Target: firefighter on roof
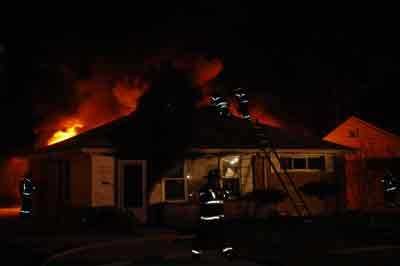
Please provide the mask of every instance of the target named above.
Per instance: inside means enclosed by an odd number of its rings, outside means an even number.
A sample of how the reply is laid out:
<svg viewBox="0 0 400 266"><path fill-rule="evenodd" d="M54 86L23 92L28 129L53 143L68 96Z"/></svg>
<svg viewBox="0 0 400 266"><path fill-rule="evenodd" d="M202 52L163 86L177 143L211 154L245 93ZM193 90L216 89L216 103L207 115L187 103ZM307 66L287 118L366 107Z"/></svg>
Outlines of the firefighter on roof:
<svg viewBox="0 0 400 266"><path fill-rule="evenodd" d="M32 197L33 193L36 189L36 187L30 177L24 177L24 178L21 182L20 186L21 196L21 202L22 200L20 214L23 217L28 217L32 215Z"/></svg>
<svg viewBox="0 0 400 266"><path fill-rule="evenodd" d="M229 117L230 115L229 108L229 104L227 100L223 97L219 95L214 95L216 96L211 96L211 103L217 110L220 116L225 117Z"/></svg>
<svg viewBox="0 0 400 266"><path fill-rule="evenodd" d="M246 90L242 88L237 88L233 90L233 92L235 96L238 101L239 109L240 114L241 114L243 119L247 119L249 120L251 119L248 106L248 98Z"/></svg>
<svg viewBox="0 0 400 266"><path fill-rule="evenodd" d="M232 258L233 252L233 248L227 243L224 231L224 201L225 195L219 184L220 178L218 169L209 171L207 178L207 183L203 186L201 188L199 192L200 210L200 218L198 231L193 245L192 254L194 258L199 258L205 249L211 249L218 248L222 255L228 258Z"/></svg>

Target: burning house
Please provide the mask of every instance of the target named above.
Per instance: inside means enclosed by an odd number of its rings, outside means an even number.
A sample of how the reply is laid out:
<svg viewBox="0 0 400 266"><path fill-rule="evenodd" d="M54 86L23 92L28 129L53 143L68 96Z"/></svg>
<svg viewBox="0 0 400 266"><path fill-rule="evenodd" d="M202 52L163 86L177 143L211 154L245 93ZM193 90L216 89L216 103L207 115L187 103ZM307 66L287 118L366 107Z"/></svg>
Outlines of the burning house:
<svg viewBox="0 0 400 266"><path fill-rule="evenodd" d="M222 187L230 193L230 199L226 205L227 216L235 217L248 215L248 206L242 199L254 192L273 190L282 191L281 175L289 173L296 186L301 187L311 182L324 182L337 185L341 190L328 199L305 194L303 202L295 202L290 195L294 190L286 190L287 197L276 203L269 209L286 215L303 215L298 210L298 204L307 205L311 215L332 213L344 209L343 194L344 174L342 160L347 148L312 137L296 134L282 127L284 123L265 113L261 106L250 106L249 114L264 124L263 131L274 145L274 151L263 149L248 119L240 118L238 107L233 104L224 105L234 115L222 118L212 107L207 107L208 98L215 92L217 86L209 84L223 69L219 60L210 60L202 58L194 64L180 59L159 73L159 77L149 84L141 79L127 80L124 84L119 80L111 90L107 90L107 74L91 82L78 81L78 93L85 96L76 109L75 115L60 116L41 127L40 148L30 155L30 166L33 179L39 188L34 199L34 215L58 217L67 209L110 207L129 210L142 222L160 221L167 223L192 223L197 217L197 190L205 182L204 177L210 169L219 169L222 177ZM191 74L182 76L182 71Z"/></svg>
<svg viewBox="0 0 400 266"><path fill-rule="evenodd" d="M151 221L154 207L163 205L163 220L173 223L174 219L196 219L196 193L210 169L218 168L222 175L222 186L231 192L232 198L227 204L227 213L233 216L245 215L244 205L239 204L241 196L256 190L271 188L281 188L276 176L272 171L266 154L260 151L259 143L246 122L236 117L222 118L206 108L193 114L192 119L185 124L185 129L174 127L152 133L147 123L134 114L122 118L59 143L46 147L31 156L32 173L34 179L40 188L35 199L37 214L54 215L62 214L64 208L96 207L109 206L131 210L142 222ZM267 132L275 144L279 156L285 160L288 170L298 186L311 181L327 180L341 185L344 177L338 163L346 150L340 146L312 138L300 138L280 129L268 127ZM306 197L306 202L314 215L324 214L326 204L321 200L311 197ZM281 211L296 215L287 199L275 206ZM329 211L334 212L342 207L339 193ZM172 134L177 134L182 141L178 141Z"/></svg>

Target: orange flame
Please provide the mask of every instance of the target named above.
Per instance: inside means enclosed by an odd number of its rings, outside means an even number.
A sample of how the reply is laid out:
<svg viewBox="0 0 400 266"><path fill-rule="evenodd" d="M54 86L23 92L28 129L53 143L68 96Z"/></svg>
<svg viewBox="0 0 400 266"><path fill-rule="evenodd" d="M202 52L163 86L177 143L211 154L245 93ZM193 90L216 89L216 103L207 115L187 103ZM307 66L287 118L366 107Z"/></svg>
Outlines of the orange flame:
<svg viewBox="0 0 400 266"><path fill-rule="evenodd" d="M255 122L256 121L259 123L276 128L287 128L287 125L277 117L267 110L266 109L266 103L264 103L258 99L252 99L250 100L252 104L249 105L249 113L251 117L251 120ZM229 110L234 116L239 117L241 118L242 116L239 111L239 107L236 101L235 101L231 98L229 99L228 100L230 105L229 106Z"/></svg>
<svg viewBox="0 0 400 266"><path fill-rule="evenodd" d="M65 129L56 131L48 141L48 145L51 145L65 140L75 136L78 134L78 129L83 128L84 125L82 123L78 122L72 122L74 123L70 126L67 126Z"/></svg>
<svg viewBox="0 0 400 266"><path fill-rule="evenodd" d="M91 69L91 77L87 79L78 79L73 76L72 85L73 105L70 113L62 111L62 113L56 113L45 122L41 126L38 131L40 133L39 146L46 145L51 145L65 140L83 132L103 125L135 111L137 108L140 97L150 89L149 80L145 80L139 72L134 74L127 72L121 73L113 69L109 69L109 64L98 62ZM215 84L212 83L217 78L224 68L223 62L217 58L210 59L203 56L195 55L187 55L174 58L173 64L176 69L186 72L193 82L193 85L200 89L203 97L196 105L200 108L209 104L209 97L215 90ZM256 97L256 103L249 107L250 114L261 123L276 127L283 127L287 126L264 107L265 103L258 101ZM231 112L235 115L239 116L236 106L231 106Z"/></svg>
<svg viewBox="0 0 400 266"><path fill-rule="evenodd" d="M78 79L76 75L68 75L71 86L71 92L69 102L66 109L57 111L47 117L35 131L39 133L38 146L48 146L70 138L85 131L101 126L128 114L134 112L137 108L140 97L150 88L151 80L145 80L142 72L121 71L109 67L112 65L104 62L97 62L90 68L91 76L87 79ZM179 70L186 71L191 78L195 86L199 87L205 95L209 81L213 80L223 69L223 63L218 59L208 59L202 56L197 56L193 55L174 58L175 62L174 66ZM73 70L66 67L69 73L73 74Z"/></svg>

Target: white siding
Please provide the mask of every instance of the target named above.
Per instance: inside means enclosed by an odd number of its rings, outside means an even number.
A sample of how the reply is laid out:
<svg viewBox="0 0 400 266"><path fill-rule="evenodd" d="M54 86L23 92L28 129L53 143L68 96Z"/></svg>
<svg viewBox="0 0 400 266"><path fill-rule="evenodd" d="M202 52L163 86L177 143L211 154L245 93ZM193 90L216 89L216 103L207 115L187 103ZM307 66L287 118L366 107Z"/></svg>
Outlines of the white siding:
<svg viewBox="0 0 400 266"><path fill-rule="evenodd" d="M334 158L336 158L332 155L326 155L325 158L326 172L334 172Z"/></svg>
<svg viewBox="0 0 400 266"><path fill-rule="evenodd" d="M252 156L255 154L248 154L250 155L246 155L242 156L241 161L241 189L243 193L253 192L253 180L252 161Z"/></svg>
<svg viewBox="0 0 400 266"><path fill-rule="evenodd" d="M114 206L115 204L114 196L115 178L115 162L114 158L110 156L96 155L92 155L92 207L107 206Z"/></svg>

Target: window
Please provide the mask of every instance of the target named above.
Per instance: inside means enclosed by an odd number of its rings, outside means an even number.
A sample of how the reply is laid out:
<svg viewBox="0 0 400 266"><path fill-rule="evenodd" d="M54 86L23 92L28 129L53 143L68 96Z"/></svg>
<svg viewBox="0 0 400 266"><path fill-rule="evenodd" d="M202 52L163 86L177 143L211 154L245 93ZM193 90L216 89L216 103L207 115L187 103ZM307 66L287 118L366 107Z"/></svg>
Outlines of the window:
<svg viewBox="0 0 400 266"><path fill-rule="evenodd" d="M323 156L307 156L301 157L297 156L293 157L283 156L279 158L281 163L280 167L281 169L285 169L289 171L304 170L325 170L325 157Z"/></svg>
<svg viewBox="0 0 400 266"><path fill-rule="evenodd" d="M164 201L171 202L185 201L187 192L186 189L186 181L184 178L184 161L180 161L176 163L166 171L164 173L165 179L164 177L163 189Z"/></svg>
<svg viewBox="0 0 400 266"><path fill-rule="evenodd" d="M349 130L348 135L350 138L355 138L359 137L359 129L357 128L358 129L353 129Z"/></svg>
<svg viewBox="0 0 400 266"><path fill-rule="evenodd" d="M291 158L285 157L281 157L280 160L282 167L286 169L292 169L292 163L293 159Z"/></svg>
<svg viewBox="0 0 400 266"><path fill-rule="evenodd" d="M306 158L293 158L293 169L307 169L306 162Z"/></svg>
<svg viewBox="0 0 400 266"><path fill-rule="evenodd" d="M163 189L164 193L164 201L176 202L177 201L185 201L186 199L186 183L184 178L165 178L164 181L164 185Z"/></svg>
<svg viewBox="0 0 400 266"><path fill-rule="evenodd" d="M319 156L321 157L312 157L308 158L308 169L323 170L325 170L325 163L324 156Z"/></svg>
<svg viewBox="0 0 400 266"><path fill-rule="evenodd" d="M220 169L221 169L222 177L222 186L223 190L227 192L230 196L230 198L234 198L240 196L240 179L241 175L240 162L240 156L228 156L221 158Z"/></svg>

